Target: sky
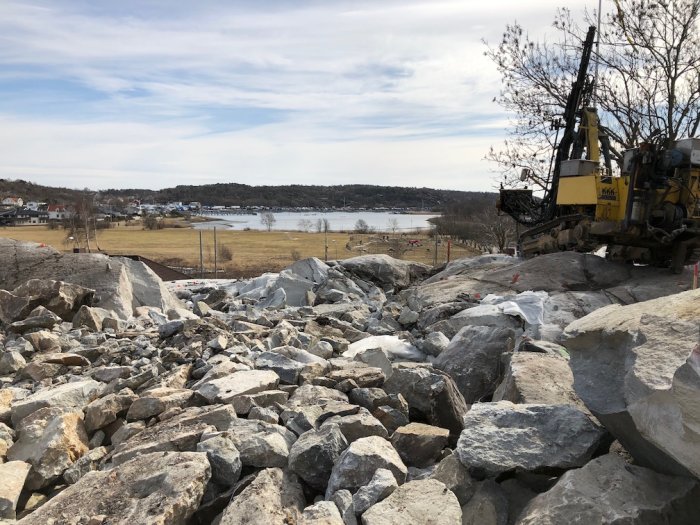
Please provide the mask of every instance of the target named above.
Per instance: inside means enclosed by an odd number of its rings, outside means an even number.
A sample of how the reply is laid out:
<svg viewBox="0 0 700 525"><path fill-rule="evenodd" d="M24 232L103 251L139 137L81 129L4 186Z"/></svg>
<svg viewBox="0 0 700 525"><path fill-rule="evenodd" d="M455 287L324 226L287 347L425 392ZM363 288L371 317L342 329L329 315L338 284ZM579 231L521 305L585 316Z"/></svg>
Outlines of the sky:
<svg viewBox="0 0 700 525"><path fill-rule="evenodd" d="M504 140L509 117L492 101L501 89L497 70L484 54L483 40L497 44L507 23L517 20L535 37L549 31L557 6L598 2L550 0L357 0L119 0L0 0L0 178L22 179L46 185L96 189L119 188L164 188L179 184L240 183L257 185L304 184L372 184L477 191L493 191L495 174L483 155Z"/></svg>

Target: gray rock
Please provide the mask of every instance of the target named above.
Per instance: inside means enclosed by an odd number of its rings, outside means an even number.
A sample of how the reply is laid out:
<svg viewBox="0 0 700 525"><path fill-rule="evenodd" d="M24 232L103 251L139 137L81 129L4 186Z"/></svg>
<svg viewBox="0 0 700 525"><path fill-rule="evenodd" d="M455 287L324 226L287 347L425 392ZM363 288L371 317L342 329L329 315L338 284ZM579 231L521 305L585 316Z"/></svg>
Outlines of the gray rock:
<svg viewBox="0 0 700 525"><path fill-rule="evenodd" d="M262 352L256 360L255 363L256 368L260 370L271 370L277 375L282 383L293 385L298 383L300 374L305 368L304 364L277 353L273 352Z"/></svg>
<svg viewBox="0 0 700 525"><path fill-rule="evenodd" d="M264 467L286 467L287 465L290 448L296 440L295 434L281 426L255 420L235 419L229 426L229 435L240 454L243 466Z"/></svg>
<svg viewBox="0 0 700 525"><path fill-rule="evenodd" d="M234 497L223 513L218 525L245 525L256 523L275 525L281 525L299 522L305 504L305 500L302 488L297 478L293 473L277 468L268 468L260 472L256 477L241 493Z"/></svg>
<svg viewBox="0 0 700 525"><path fill-rule="evenodd" d="M212 380L202 384L196 390L211 403L231 403L238 397L249 394L253 394L268 390L272 390L276 388L279 381L279 377L275 372L268 370L252 370L250 371L239 371L227 376Z"/></svg>
<svg viewBox="0 0 700 525"><path fill-rule="evenodd" d="M258 420L273 424L278 424L279 420L279 416L277 412L270 408L264 408L257 406L253 406L250 410L248 414L248 419L253 420Z"/></svg>
<svg viewBox="0 0 700 525"><path fill-rule="evenodd" d="M99 396L102 392L102 384L93 380L85 380L76 382L68 383L51 388L42 389L32 395L13 403L11 416L13 424L16 425L25 417L41 408L50 407L75 408L82 409Z"/></svg>
<svg viewBox="0 0 700 525"><path fill-rule="evenodd" d="M12 295L26 300L26 306L23 311L15 310L12 316L16 320L25 319L37 306L42 306L65 320L70 321L75 311L79 309L81 305L91 303L95 291L75 284L48 279L31 279L12 289ZM0 279L4 283L9 286L7 281ZM17 273L12 277L17 278Z"/></svg>
<svg viewBox="0 0 700 525"><path fill-rule="evenodd" d="M516 405L506 401L474 404L465 418L465 427L459 439L455 453L463 464L478 477L493 476L513 470L536 471L544 469L568 469L581 466L590 460L605 433L590 421L587 415L574 407L566 405Z"/></svg>
<svg viewBox="0 0 700 525"><path fill-rule="evenodd" d="M4 375L13 374L21 370L27 364L25 359L19 352L11 351L4 351L0 356L0 375Z"/></svg>
<svg viewBox="0 0 700 525"><path fill-rule="evenodd" d="M91 471L98 470L98 466L100 462L107 455L108 451L106 447L100 446L91 450L81 457L66 470L63 474L63 478L66 483L71 484L75 483L86 474Z"/></svg>
<svg viewBox="0 0 700 525"><path fill-rule="evenodd" d="M389 435L393 434L398 428L409 424L408 416L403 412L393 407L385 405L381 405L375 409L372 414L385 428Z"/></svg>
<svg viewBox="0 0 700 525"><path fill-rule="evenodd" d="M627 306L614 305L600 309L568 326L565 332L566 339L564 343L571 354L571 366L574 376L574 388L589 409L632 455L639 464L667 474L700 476L700 416L695 408L700 394L700 374L698 370L698 343L700 330L696 316L700 308L700 289Z"/></svg>
<svg viewBox="0 0 700 525"><path fill-rule="evenodd" d="M343 260L340 263L343 267L359 277L373 282L387 290L405 288L418 279L427 275L430 267L426 265L409 261L398 260L386 255L379 254L375 255L365 255Z"/></svg>
<svg viewBox="0 0 700 525"><path fill-rule="evenodd" d="M392 472L386 469L378 468L375 472L370 482L366 485L360 488L353 496L353 508L357 516L361 515L373 505L386 498L398 488L398 484Z"/></svg>
<svg viewBox="0 0 700 525"><path fill-rule="evenodd" d="M377 468L385 468L391 471L399 484L405 481L407 473L407 469L398 454L387 440L376 436L372 436L356 440L344 451L333 466L326 493L327 497L341 489L347 489L353 492L370 482Z"/></svg>
<svg viewBox="0 0 700 525"><path fill-rule="evenodd" d="M199 408L191 408L184 410L177 415L151 426L115 445L111 462L116 465L121 464L137 456L153 452L172 451L194 451L202 435L206 432L227 431L237 420L231 406L212 406Z"/></svg>
<svg viewBox="0 0 700 525"><path fill-rule="evenodd" d="M237 482L240 477L242 466L240 455L232 440L225 436L220 435L208 439L197 444L196 452L205 452L211 467L212 480L221 485L227 487L233 486Z"/></svg>
<svg viewBox="0 0 700 525"><path fill-rule="evenodd" d="M389 435L386 428L375 417L371 415L367 409L361 408L358 413L345 416L333 416L322 423L321 428L330 425L337 425L341 432L350 444L360 438L372 436L377 436L388 439Z"/></svg>
<svg viewBox="0 0 700 525"><path fill-rule="evenodd" d="M290 393L279 390L266 390L253 394L246 394L238 396L233 399L233 406L237 414L242 415L249 414L253 407L268 407L277 404L281 405L286 403Z"/></svg>
<svg viewBox="0 0 700 525"><path fill-rule="evenodd" d="M344 522L339 511L337 506L332 501L319 501L319 502L304 509L301 519L300 525L344 525Z"/></svg>
<svg viewBox="0 0 700 525"><path fill-rule="evenodd" d="M697 503L700 496L700 487L695 479L663 475L646 468L627 464L619 456L607 455L593 460L580 469L572 470L564 474L552 489L534 498L521 514L518 523L524 525L550 525L568 522L576 515L576 522L605 524L628 523L647 525L663 523L691 524L697 521Z"/></svg>
<svg viewBox="0 0 700 525"><path fill-rule="evenodd" d="M6 453L9 461L23 461L32 465L25 484L27 489L34 490L47 486L57 478L80 457L88 451L88 438L83 425L82 412L63 408L54 407L39 409L23 419L17 427L19 438Z"/></svg>
<svg viewBox="0 0 700 525"><path fill-rule="evenodd" d="M427 425L420 423L411 423L407 425L397 428L391 438L391 442L406 465L422 468L433 464L443 450L447 446L449 435L449 430L435 426Z"/></svg>
<svg viewBox="0 0 700 525"><path fill-rule="evenodd" d="M126 420L131 421L150 418L158 415L174 407L185 407L193 396L194 392L188 389L166 388L156 388L146 391L141 397L134 399L130 406L126 415Z"/></svg>
<svg viewBox="0 0 700 525"><path fill-rule="evenodd" d="M420 349L426 354L434 356L439 356L448 347L450 340L446 335L438 331L433 331L426 335L426 336L420 344Z"/></svg>
<svg viewBox="0 0 700 525"><path fill-rule="evenodd" d="M515 332L509 328L498 328L483 326L466 326L460 330L447 347L434 361L434 366L448 373L455 382L466 403L471 404L493 394L500 382L502 373L501 354L512 350L515 342Z"/></svg>
<svg viewBox="0 0 700 525"><path fill-rule="evenodd" d="M334 465L342 453L348 446L348 442L337 425L328 424L317 430L310 430L301 435L297 441L293 444L289 452L288 463L290 469L307 483L311 487L321 492L325 491Z"/></svg>
<svg viewBox="0 0 700 525"><path fill-rule="evenodd" d="M461 523L462 513L457 497L436 479L411 481L397 488L390 496L373 506L362 515L362 525L402 525L409 523L416 525L453 525Z"/></svg>
<svg viewBox="0 0 700 525"><path fill-rule="evenodd" d="M10 461L6 463L0 463L0 479L2 479L2 483L0 483L0 519L5 518L12 520L16 519L16 509L19 498L25 483L26 478L32 465L22 461Z"/></svg>
<svg viewBox="0 0 700 525"><path fill-rule="evenodd" d="M491 480L486 480L478 483L473 495L469 500L462 508L462 525L508 525L509 521L509 517L508 500L504 492L497 483Z"/></svg>
<svg viewBox="0 0 700 525"><path fill-rule="evenodd" d="M459 501L460 505L464 505L470 500L474 493L476 488L476 483L469 474L468 470L464 467L455 454L450 454L441 461L428 477L435 479L445 484L447 488L455 494Z"/></svg>
<svg viewBox="0 0 700 525"><path fill-rule="evenodd" d="M289 399L287 405L291 408L302 406L324 404L329 401L335 401L348 402L348 396L340 391L322 386L313 385L307 383L296 389L294 393Z"/></svg>
<svg viewBox="0 0 700 525"><path fill-rule="evenodd" d="M382 386L387 393L402 394L408 403L410 410L419 413L422 419L433 425L449 429L452 441L455 441L464 427L463 419L468 410L465 401L451 377L442 371L420 366L416 366L405 364L394 364L394 374Z"/></svg>
<svg viewBox="0 0 700 525"><path fill-rule="evenodd" d="M162 324L158 326L158 330L160 338L167 338L178 333L182 331L184 327L184 322L181 320L174 320Z"/></svg>
<svg viewBox="0 0 700 525"><path fill-rule="evenodd" d="M109 394L93 401L86 407L84 424L87 432L91 433L112 423L121 415L125 414L137 396L127 388L116 394Z"/></svg>
<svg viewBox="0 0 700 525"><path fill-rule="evenodd" d="M93 331L100 331L102 330L104 319L111 317L116 317L116 315L106 309L97 307L91 307L83 305L74 316L72 320L73 327L76 328L85 327Z"/></svg>
<svg viewBox="0 0 700 525"><path fill-rule="evenodd" d="M339 509L344 525L357 525L357 519L354 510L352 494L347 490L343 489L336 492L332 495L331 499Z"/></svg>
<svg viewBox="0 0 700 525"><path fill-rule="evenodd" d="M316 284L323 284L328 278L329 266L319 259L315 257L312 257L294 262L289 269L295 275Z"/></svg>
<svg viewBox="0 0 700 525"><path fill-rule="evenodd" d="M185 452L168 452L143 455L110 471L93 471L86 474L75 484L68 487L22 520L23 525L45 525L49 523L66 523L69 518L101 516L102 523L118 525L132 525L138 523L158 525L185 524L197 509L210 476L209 464L204 454Z"/></svg>
<svg viewBox="0 0 700 525"><path fill-rule="evenodd" d="M384 351L380 348L370 348L360 352L355 355L354 360L364 363L371 367L379 368L387 378L393 374L392 365Z"/></svg>
<svg viewBox="0 0 700 525"><path fill-rule="evenodd" d="M514 352L511 357L503 380L496 390L493 396L493 401L507 400L516 403L553 404L570 404L582 410L587 411L585 405L575 393L573 385L574 379L568 361L562 357L552 354L525 352Z"/></svg>
<svg viewBox="0 0 700 525"><path fill-rule="evenodd" d="M333 354L333 347L329 342L321 340L316 342L308 348L308 352L312 354L322 358L327 359L331 358Z"/></svg>

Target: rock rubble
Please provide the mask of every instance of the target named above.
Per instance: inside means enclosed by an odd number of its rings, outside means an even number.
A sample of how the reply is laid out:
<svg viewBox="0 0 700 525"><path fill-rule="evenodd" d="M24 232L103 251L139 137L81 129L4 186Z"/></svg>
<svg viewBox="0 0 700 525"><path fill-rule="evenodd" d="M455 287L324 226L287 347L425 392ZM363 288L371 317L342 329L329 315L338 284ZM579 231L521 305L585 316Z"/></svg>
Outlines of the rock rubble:
<svg viewBox="0 0 700 525"><path fill-rule="evenodd" d="M438 270L384 256L365 256L327 263L314 258L296 262L289 269L243 281L194 281L163 283L139 262L101 255L63 254L39 245L0 240L0 523L41 524L360 524L562 523L577 515L587 523L692 523L700 485L698 323L700 292L685 292L681 279L646 268L620 266L586 254L551 254L529 262L491 255L456 261Z"/></svg>

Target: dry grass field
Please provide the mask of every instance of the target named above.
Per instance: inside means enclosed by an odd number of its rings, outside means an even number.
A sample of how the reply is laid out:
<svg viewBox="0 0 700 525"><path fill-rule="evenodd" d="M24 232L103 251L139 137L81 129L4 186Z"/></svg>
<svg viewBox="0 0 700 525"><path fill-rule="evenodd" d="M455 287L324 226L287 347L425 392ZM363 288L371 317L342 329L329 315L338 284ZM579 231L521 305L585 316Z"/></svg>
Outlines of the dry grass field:
<svg viewBox="0 0 700 525"><path fill-rule="evenodd" d="M278 271L298 259L314 256L324 259L325 234L321 233L290 232L240 231L217 229L218 260L219 276L244 277L258 275L267 271ZM182 222L171 222L167 228L156 230L145 230L140 224L124 225L97 231L97 242L91 242L92 251L100 251L113 255L140 255L174 267L197 269L199 265L200 231L202 236L204 266L207 273L214 272L214 230L194 230ZM379 235L329 232L327 236L328 244L328 259L343 259L367 253L387 253L396 257L432 264L434 256L434 240L415 235L391 235L385 236ZM43 243L62 251L72 251L77 245L72 241L66 240L67 232L62 229L51 230L44 226L0 227L0 236ZM451 245L451 259L476 254L472 249L461 245ZM447 255L447 243L442 241L438 247L438 264L445 263ZM412 245L408 241L418 241ZM227 258L226 251L232 256Z"/></svg>

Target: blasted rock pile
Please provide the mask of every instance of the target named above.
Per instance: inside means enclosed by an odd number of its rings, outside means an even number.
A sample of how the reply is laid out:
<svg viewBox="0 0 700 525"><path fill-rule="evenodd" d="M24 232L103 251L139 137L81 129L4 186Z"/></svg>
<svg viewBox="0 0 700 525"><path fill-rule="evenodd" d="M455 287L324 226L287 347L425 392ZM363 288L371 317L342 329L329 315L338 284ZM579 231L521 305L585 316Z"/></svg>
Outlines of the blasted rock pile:
<svg viewBox="0 0 700 525"><path fill-rule="evenodd" d="M0 524L277 524L354 525L419 524L694 523L698 515L700 458L700 350L698 346L699 291L686 291L691 280L650 269L617 265L591 255L555 254L524 262L501 255L459 260L437 269L384 256L363 256L341 261L301 260L282 272L243 281L192 281L164 283L141 263L102 255L62 254L40 245L0 240Z"/></svg>

